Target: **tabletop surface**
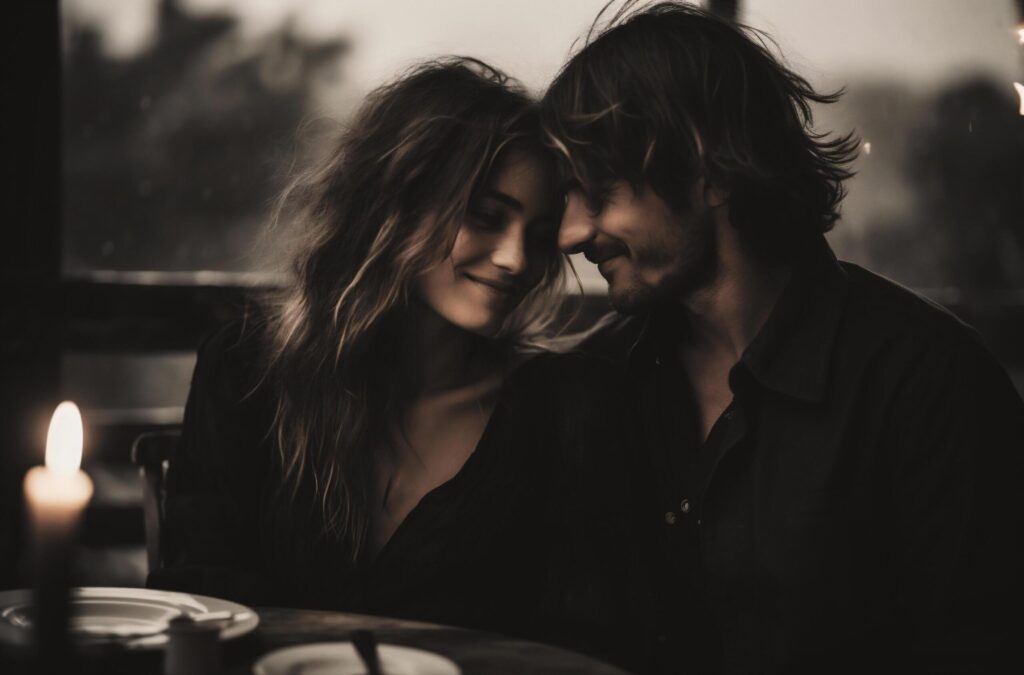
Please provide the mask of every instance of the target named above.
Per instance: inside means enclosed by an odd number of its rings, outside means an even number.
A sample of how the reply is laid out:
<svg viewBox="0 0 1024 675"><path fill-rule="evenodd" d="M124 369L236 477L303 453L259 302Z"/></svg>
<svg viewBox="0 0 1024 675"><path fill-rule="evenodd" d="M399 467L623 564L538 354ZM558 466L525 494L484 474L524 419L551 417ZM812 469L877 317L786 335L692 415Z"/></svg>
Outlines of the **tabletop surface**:
<svg viewBox="0 0 1024 675"><path fill-rule="evenodd" d="M223 644L224 675L249 675L257 659L276 649L309 643L348 640L350 632L356 629L372 629L380 643L401 645L435 652L454 661L465 675L483 675L513 673L535 673L539 675L579 674L598 675L627 675L627 671L584 655L551 646L488 633L432 624L373 616L324 611L277 608L256 608L261 624L250 634ZM82 673L161 675L163 671L163 652L94 654L78 660L74 671Z"/></svg>

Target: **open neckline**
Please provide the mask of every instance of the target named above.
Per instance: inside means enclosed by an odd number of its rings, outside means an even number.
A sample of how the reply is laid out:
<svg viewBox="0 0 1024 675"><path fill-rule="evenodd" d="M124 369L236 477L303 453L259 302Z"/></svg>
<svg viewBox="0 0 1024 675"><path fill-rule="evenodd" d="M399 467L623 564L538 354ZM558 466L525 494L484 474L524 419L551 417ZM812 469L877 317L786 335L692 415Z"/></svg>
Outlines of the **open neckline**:
<svg viewBox="0 0 1024 675"><path fill-rule="evenodd" d="M502 383L497 394L497 399L480 436L474 447L456 473L443 482L427 491L399 523L390 536L373 556L360 562L360 567L368 571L379 567L386 554L395 546L394 542L409 527L408 523L415 518L421 518L424 504L451 489L452 485L461 481L478 461L478 457L489 442L496 419L504 412L509 385L522 367L529 359L517 363Z"/></svg>

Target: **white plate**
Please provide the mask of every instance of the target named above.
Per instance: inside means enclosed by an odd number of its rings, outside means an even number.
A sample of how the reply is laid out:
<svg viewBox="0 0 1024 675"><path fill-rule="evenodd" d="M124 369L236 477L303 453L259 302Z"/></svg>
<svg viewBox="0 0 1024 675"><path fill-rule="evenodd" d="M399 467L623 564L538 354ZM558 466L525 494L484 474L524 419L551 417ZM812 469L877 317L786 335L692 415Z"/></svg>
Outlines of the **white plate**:
<svg viewBox="0 0 1024 675"><path fill-rule="evenodd" d="M279 649L269 653L258 660L253 667L254 675L365 675L366 669L351 642L323 642ZM460 675L461 671L454 662L436 653L398 645L380 644L378 648L382 669L386 675Z"/></svg>
<svg viewBox="0 0 1024 675"><path fill-rule="evenodd" d="M232 613L232 618L216 621L221 627L221 640L234 639L255 629L259 622L257 614L250 608L224 600L204 596L139 588L83 587L71 589L71 607L70 630L79 644L113 643L132 650L160 649L168 641L165 631L170 620L186 614L227 611ZM31 590L0 591L0 639L8 643L25 644L29 642L34 616Z"/></svg>

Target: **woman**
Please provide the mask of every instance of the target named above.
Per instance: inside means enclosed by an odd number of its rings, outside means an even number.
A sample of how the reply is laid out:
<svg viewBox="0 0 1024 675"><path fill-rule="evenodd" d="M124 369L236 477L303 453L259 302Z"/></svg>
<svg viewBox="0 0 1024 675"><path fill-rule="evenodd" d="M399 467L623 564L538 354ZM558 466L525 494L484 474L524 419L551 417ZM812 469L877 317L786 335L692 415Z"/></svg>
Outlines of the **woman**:
<svg viewBox="0 0 1024 675"><path fill-rule="evenodd" d="M324 164L287 192L284 209L306 228L288 291L266 313L218 332L201 347L186 413L181 448L169 472L164 568L152 571L149 584L263 604L335 608L497 630L593 650L627 619L631 551L626 514L630 424L610 372L577 356L554 356L529 347L552 316L565 269L555 246L561 211L552 162L543 149L534 104L499 72L475 60L456 59L430 63L371 95Z"/></svg>

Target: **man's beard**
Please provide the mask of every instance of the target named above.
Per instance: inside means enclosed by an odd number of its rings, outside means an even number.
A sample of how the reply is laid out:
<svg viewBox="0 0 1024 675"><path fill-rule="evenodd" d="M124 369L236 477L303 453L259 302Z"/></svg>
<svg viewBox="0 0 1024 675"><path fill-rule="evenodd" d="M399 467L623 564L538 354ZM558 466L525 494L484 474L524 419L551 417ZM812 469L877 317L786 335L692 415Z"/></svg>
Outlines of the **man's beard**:
<svg viewBox="0 0 1024 675"><path fill-rule="evenodd" d="M655 285L637 284L616 292L610 286L609 297L612 306L619 312L625 314L642 314L661 304L679 301L689 295L710 285L717 279L719 272L718 242L712 210L707 210L697 222L687 226L678 237L656 242L636 253L635 261L638 268L670 268L670 272Z"/></svg>

